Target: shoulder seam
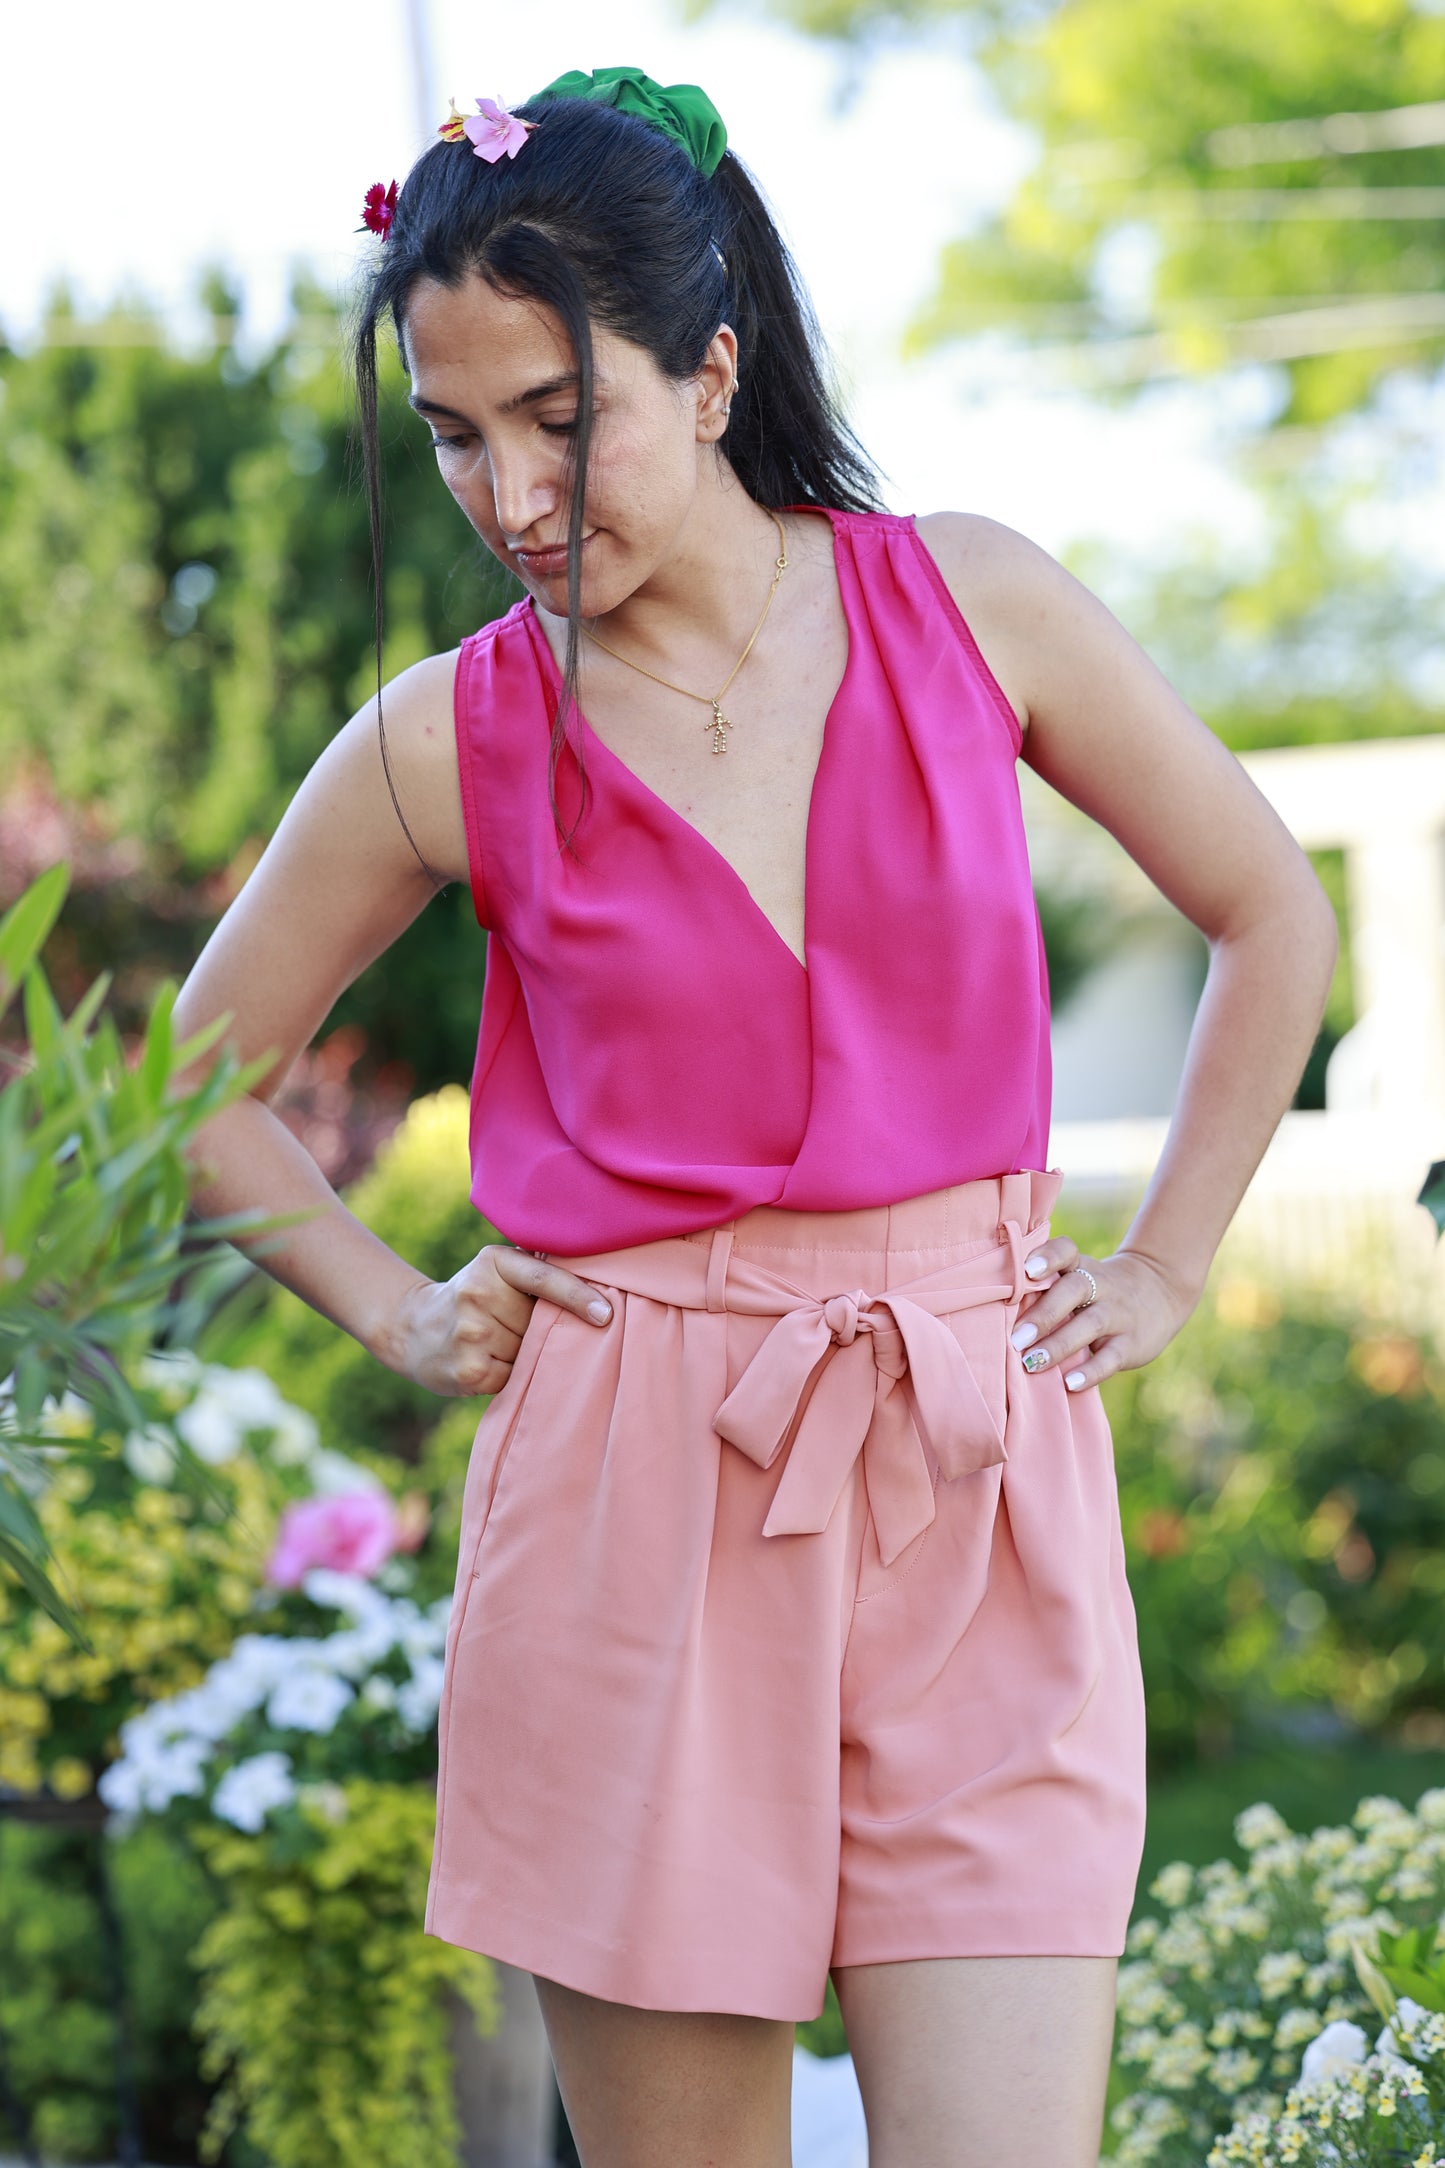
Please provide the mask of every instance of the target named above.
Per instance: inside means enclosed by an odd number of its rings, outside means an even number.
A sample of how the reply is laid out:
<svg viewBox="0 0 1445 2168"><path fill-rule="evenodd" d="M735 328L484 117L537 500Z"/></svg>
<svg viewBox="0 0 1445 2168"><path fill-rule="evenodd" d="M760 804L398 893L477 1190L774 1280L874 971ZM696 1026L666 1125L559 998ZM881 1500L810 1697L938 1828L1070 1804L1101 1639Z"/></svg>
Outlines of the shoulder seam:
<svg viewBox="0 0 1445 2168"><path fill-rule="evenodd" d="M460 642L453 689L454 736L456 747L473 908L478 923L484 930L490 926L479 810L474 785L470 717L467 695L470 683L472 657L483 638L496 628L490 624Z"/></svg>

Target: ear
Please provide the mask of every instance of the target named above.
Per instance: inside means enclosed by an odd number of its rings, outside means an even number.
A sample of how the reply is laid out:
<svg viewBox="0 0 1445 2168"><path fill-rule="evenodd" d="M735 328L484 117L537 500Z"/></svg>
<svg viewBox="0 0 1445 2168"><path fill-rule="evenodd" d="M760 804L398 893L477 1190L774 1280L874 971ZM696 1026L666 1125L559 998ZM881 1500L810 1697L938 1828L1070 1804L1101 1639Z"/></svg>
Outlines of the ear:
<svg viewBox="0 0 1445 2168"><path fill-rule="evenodd" d="M695 381L698 399L696 434L699 442L714 442L724 434L727 426L727 410L731 402L738 375L738 341L732 327L723 322L710 342L702 367Z"/></svg>

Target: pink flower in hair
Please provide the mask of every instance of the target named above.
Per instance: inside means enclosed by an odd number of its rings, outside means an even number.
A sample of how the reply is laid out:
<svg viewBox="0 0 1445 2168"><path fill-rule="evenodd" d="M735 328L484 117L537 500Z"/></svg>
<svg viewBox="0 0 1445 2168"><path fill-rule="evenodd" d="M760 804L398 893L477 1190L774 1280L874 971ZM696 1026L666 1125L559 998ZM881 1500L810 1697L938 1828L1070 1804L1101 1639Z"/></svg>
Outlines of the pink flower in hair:
<svg viewBox="0 0 1445 2168"><path fill-rule="evenodd" d="M480 97L475 100L479 112L462 120L462 131L473 146L474 155L495 164L503 155L513 159L525 143L528 135L537 124L525 121L511 113L497 101Z"/></svg>
<svg viewBox="0 0 1445 2168"><path fill-rule="evenodd" d="M264 1573L271 1586L297 1588L306 1572L318 1566L370 1578L403 1543L409 1531L403 1529L389 1494L370 1490L310 1497L287 1505L281 1516L277 1539Z"/></svg>
<svg viewBox="0 0 1445 2168"><path fill-rule="evenodd" d="M378 235L384 240L388 237L395 215L398 192L398 183L393 178L389 188L378 181L366 192L362 214L364 228Z"/></svg>

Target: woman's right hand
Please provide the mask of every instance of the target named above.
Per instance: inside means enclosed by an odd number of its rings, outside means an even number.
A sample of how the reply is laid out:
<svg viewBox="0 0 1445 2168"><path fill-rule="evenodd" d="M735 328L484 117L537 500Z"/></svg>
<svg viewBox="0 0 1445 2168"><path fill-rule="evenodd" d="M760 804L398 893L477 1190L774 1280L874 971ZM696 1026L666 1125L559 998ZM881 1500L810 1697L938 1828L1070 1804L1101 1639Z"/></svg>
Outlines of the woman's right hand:
<svg viewBox="0 0 1445 2168"><path fill-rule="evenodd" d="M598 1289L545 1259L504 1244L489 1244L446 1283L419 1279L403 1297L378 1353L392 1368L436 1394L450 1396L494 1395L505 1385L537 1299L544 1298L601 1328L611 1320L612 1306Z"/></svg>

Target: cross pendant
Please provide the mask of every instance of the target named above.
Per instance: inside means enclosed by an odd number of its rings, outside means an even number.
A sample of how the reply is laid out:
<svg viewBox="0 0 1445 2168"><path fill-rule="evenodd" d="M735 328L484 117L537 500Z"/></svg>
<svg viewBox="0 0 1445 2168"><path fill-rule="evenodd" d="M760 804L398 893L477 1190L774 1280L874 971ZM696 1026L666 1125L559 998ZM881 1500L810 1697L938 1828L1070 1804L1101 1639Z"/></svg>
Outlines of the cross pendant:
<svg viewBox="0 0 1445 2168"><path fill-rule="evenodd" d="M713 743L712 750L715 755L724 753L727 748L724 733L732 727L730 720L721 710L718 700L714 699L711 703L714 713L714 720L708 727L713 731Z"/></svg>

